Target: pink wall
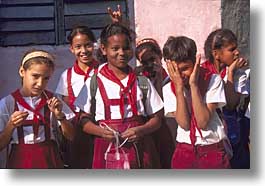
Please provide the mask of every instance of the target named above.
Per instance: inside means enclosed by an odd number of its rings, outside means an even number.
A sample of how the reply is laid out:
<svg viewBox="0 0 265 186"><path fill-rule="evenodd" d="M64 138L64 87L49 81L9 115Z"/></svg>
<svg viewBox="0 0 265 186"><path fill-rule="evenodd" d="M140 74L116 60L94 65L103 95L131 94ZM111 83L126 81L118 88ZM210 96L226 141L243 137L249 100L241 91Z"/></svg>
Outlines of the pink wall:
<svg viewBox="0 0 265 186"><path fill-rule="evenodd" d="M145 37L152 37L157 40L162 48L169 35L175 36L180 35L184 35L190 37L195 40L199 52L203 54L203 45L206 38L209 33L213 30L217 28L221 27L221 0L143 0L134 0L135 18L135 24L137 36L137 41Z"/></svg>
<svg viewBox="0 0 265 186"><path fill-rule="evenodd" d="M199 51L203 53L203 44L205 39L209 32L216 28L221 26L221 0L128 0L129 13L130 19L135 19L135 27L137 35L137 40L147 37L152 37L158 40L161 47L162 47L169 35L185 35L194 39L197 43ZM66 68L72 65L74 61L74 57L70 52L67 45L63 46L43 46L21 47L0 47L0 99L12 91L20 86L20 78L18 74L18 70L21 58L25 52L31 48L44 49L50 52L56 56L57 67L48 85L48 89L53 90L54 91L58 82L61 72ZM133 24L134 20L131 20L131 24ZM132 62L133 66L136 63Z"/></svg>

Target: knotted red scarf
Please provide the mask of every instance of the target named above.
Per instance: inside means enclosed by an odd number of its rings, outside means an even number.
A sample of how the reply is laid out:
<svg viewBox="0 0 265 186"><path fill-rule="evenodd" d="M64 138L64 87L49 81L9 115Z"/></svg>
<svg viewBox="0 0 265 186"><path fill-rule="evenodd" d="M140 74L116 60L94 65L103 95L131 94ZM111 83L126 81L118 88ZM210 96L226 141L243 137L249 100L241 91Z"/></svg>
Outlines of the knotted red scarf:
<svg viewBox="0 0 265 186"><path fill-rule="evenodd" d="M212 71L206 69L200 68L200 74L199 78L200 86L199 88L201 93L201 95L203 98L206 93L210 79L213 73ZM196 139L196 134L195 136L196 131L196 127L202 139L203 139L202 133L198 126L196 119L194 115L194 111L191 103L191 113L190 130L190 136L191 144L194 145L195 145ZM175 96L176 96L176 92L175 87L173 82L171 81L170 83L171 89ZM203 85L202 81L206 82Z"/></svg>
<svg viewBox="0 0 265 186"><path fill-rule="evenodd" d="M207 60L206 62L205 60L205 62L201 64L201 67L208 70L209 73L214 74L219 74L216 69L214 65L214 64ZM220 73L221 78L223 79L225 77L226 73L226 68L224 68Z"/></svg>
<svg viewBox="0 0 265 186"><path fill-rule="evenodd" d="M132 111L134 115L137 115L136 96L136 94L129 93L135 83L136 83L136 76L133 72L133 70L129 67L128 79L127 86L125 87L114 73L111 69L108 68L108 65L104 65L100 71L101 74L108 79L114 82L120 86L120 112L123 119L124 117L124 108L126 97L128 100L128 104L132 105L131 106Z"/></svg>
<svg viewBox="0 0 265 186"><path fill-rule="evenodd" d="M95 60L93 59L89 67L85 73L79 66L77 61L75 61L73 68L75 73L80 75L84 76L84 82L86 81L89 76L90 72L97 67L99 63ZM72 74L72 68L69 68L67 72L67 85L69 101L69 105L72 110L75 111L74 102L76 98L74 95L72 86L71 82Z"/></svg>
<svg viewBox="0 0 265 186"><path fill-rule="evenodd" d="M40 124L38 118L39 117L44 124L47 124L45 120L43 115L40 112L40 110L45 106L43 105L47 104L47 100L45 96L43 95L42 94L41 99L38 105L36 105L35 109L33 108L25 101L20 92L18 88L16 91L12 93L12 95L20 105L24 107L26 109L32 111L34 115L33 119L34 123L33 128L34 138L37 138ZM48 92L45 93L49 96L50 96L50 93Z"/></svg>

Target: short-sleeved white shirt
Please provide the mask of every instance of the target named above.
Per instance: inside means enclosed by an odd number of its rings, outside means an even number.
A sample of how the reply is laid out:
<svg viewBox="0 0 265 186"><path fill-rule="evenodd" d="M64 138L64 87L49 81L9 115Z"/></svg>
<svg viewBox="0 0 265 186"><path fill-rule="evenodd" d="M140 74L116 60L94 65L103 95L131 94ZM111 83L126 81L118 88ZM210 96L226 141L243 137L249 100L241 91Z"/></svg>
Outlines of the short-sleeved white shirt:
<svg viewBox="0 0 265 186"><path fill-rule="evenodd" d="M240 69L236 70L236 71L234 75L234 85L235 91L244 95L249 95L250 93L250 69L248 68L246 69ZM222 79L226 82L227 82L228 74L226 73L225 77ZM228 72L228 68L227 66L226 72Z"/></svg>
<svg viewBox="0 0 265 186"><path fill-rule="evenodd" d="M71 70L72 75L71 78L71 83L74 96L77 97L85 83L84 78L84 76L76 73L74 70L74 67L72 67ZM67 96L68 96L68 88L67 77L67 73L68 69L66 69L62 74L59 81L55 92L60 95ZM91 77L94 73L94 69L90 71L89 76ZM77 113L80 109L76 107L75 110Z"/></svg>
<svg viewBox="0 0 265 186"><path fill-rule="evenodd" d="M149 87L150 87L148 91L145 105L146 111L144 108L143 101L142 103L143 94L140 88L138 83L137 85L137 107L138 115L149 115L153 114L157 112L163 108L163 104L162 100L158 94L154 87L148 79ZM88 78L85 84L77 98L74 104L82 110L88 113L90 113L91 102L90 87L91 78ZM102 74L98 73L98 77L100 78L104 85L107 95L109 99L120 99L120 86L112 81L103 76ZM105 119L105 113L103 100L100 93L99 89L97 89L95 98L96 100L96 110L95 117L96 121ZM111 119L121 119L120 108L117 104L113 106L110 106L111 115ZM125 105L124 117L127 118L132 117L133 113L132 113L130 105ZM128 76L120 82L126 87L128 80ZM99 67L99 72L102 67L108 64L104 64Z"/></svg>
<svg viewBox="0 0 265 186"><path fill-rule="evenodd" d="M6 114L4 115L0 115L0 134L4 129L8 121L10 116L12 115L14 111L15 101L12 95L8 95L8 96L3 98L0 102L0 113ZM33 127L31 126L23 126L25 144L32 144L34 143L33 134ZM51 139L55 139L54 133L55 131L55 127L61 124L56 119L52 111L50 117L51 125ZM35 106L41 101L40 97L23 97L26 102L32 107L35 108ZM66 114L66 119L72 119L75 115L67 105L63 102L63 107L62 111ZM39 133L38 138L37 138L35 143L43 142L45 139L45 130L43 125L39 125ZM29 114L26 120L32 120L34 116L32 112L26 109L18 103L17 102L18 108L18 110L23 111L27 111ZM17 145L18 141L18 137L17 130L16 128L13 132L10 144L16 143ZM40 111L41 114L44 114L44 110L43 107Z"/></svg>
<svg viewBox="0 0 265 186"><path fill-rule="evenodd" d="M202 135L204 139L202 139L198 130L196 128L196 143L194 144L206 145L216 143L223 139L227 138L225 133L224 126L217 113L215 112L214 112L212 117L209 122L208 126L206 130L201 129ZM218 103L218 107L220 108L224 106L226 104L226 100L224 90L224 86L221 77L217 74L213 74L211 77L207 91L203 99L205 103ZM176 97L174 93L173 93L171 89L170 82L163 87L163 91L164 105L165 115L166 115L170 112L175 112L176 110ZM191 144L190 137L190 131L185 130L179 126L178 125L176 141L183 143L186 143Z"/></svg>

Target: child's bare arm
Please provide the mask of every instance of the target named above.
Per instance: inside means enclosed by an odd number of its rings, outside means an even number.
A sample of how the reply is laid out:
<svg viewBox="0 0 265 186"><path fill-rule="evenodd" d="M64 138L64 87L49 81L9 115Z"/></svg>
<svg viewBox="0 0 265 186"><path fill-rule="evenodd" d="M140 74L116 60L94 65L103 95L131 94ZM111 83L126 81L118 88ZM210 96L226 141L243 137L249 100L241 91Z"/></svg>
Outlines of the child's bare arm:
<svg viewBox="0 0 265 186"><path fill-rule="evenodd" d="M0 133L0 151L6 147L9 143L13 132L16 127L20 126L27 117L28 116L28 112L19 111L15 111L10 117L9 121L8 121L6 126L4 130Z"/></svg>
<svg viewBox="0 0 265 186"><path fill-rule="evenodd" d="M229 66L228 70L228 74L227 81L225 84L225 92L227 103L226 107L230 110L232 110L236 108L239 103L241 94L236 92L234 86L234 72L238 69L247 66L248 64L246 60L242 58L238 58Z"/></svg>
<svg viewBox="0 0 265 186"><path fill-rule="evenodd" d="M117 5L117 11L113 11L109 6L107 10L110 17L113 23L121 23L122 21L122 15L121 6L119 5Z"/></svg>
<svg viewBox="0 0 265 186"><path fill-rule="evenodd" d="M175 118L177 122L180 127L186 130L189 130L190 126L190 115L189 113L187 104L186 99L184 96L184 87L183 82L178 69L176 62L172 61L167 61L167 68L171 79L174 84L176 93L176 103L177 101L176 107Z"/></svg>
<svg viewBox="0 0 265 186"><path fill-rule="evenodd" d="M67 120L65 115L62 111L62 103L58 98L54 97L47 101L48 105L49 108L51 112L53 112L57 120L60 121L61 125L62 132L65 137L70 140L73 140L75 133L74 129L70 121Z"/></svg>
<svg viewBox="0 0 265 186"><path fill-rule="evenodd" d="M134 142L137 141L146 135L151 133L158 129L161 125L161 117L162 117L164 112L162 108L161 110L154 114L150 116L150 118L144 125L136 126L138 127L133 127L128 129L120 135L124 139L128 138L129 143L130 142Z"/></svg>
<svg viewBox="0 0 265 186"><path fill-rule="evenodd" d="M191 91L192 103L194 114L195 117L199 128L204 129L206 129L208 125L210 119L213 113L217 107L217 104L213 103L209 104L206 104L203 100L200 89L198 81L199 75L200 66L200 62L201 56L199 55L196 56L196 61L192 74L191 74L189 82Z"/></svg>
<svg viewBox="0 0 265 186"><path fill-rule="evenodd" d="M83 131L89 134L90 134L94 135L99 136L109 141L113 141L115 138L113 132L107 129L108 128L103 128L99 126L94 123L91 115L87 113L81 112L80 119L80 123L83 127Z"/></svg>

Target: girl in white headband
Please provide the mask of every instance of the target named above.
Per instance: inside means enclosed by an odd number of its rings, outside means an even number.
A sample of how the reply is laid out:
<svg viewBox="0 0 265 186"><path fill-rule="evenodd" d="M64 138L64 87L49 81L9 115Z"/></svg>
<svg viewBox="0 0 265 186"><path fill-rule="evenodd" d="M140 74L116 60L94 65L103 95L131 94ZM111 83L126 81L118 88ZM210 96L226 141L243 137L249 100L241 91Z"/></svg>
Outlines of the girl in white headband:
<svg viewBox="0 0 265 186"><path fill-rule="evenodd" d="M60 126L63 135L65 135L68 139L72 139L74 134L73 128L68 120L74 117L74 113L61 101L50 92L45 89L50 78L54 70L54 58L48 52L40 50L36 50L29 52L23 57L19 73L22 79L22 87L16 90L9 95L3 98L0 102L0 151L6 148L10 148L7 151L7 168L64 168L60 157L57 145L55 141L58 130Z"/></svg>

